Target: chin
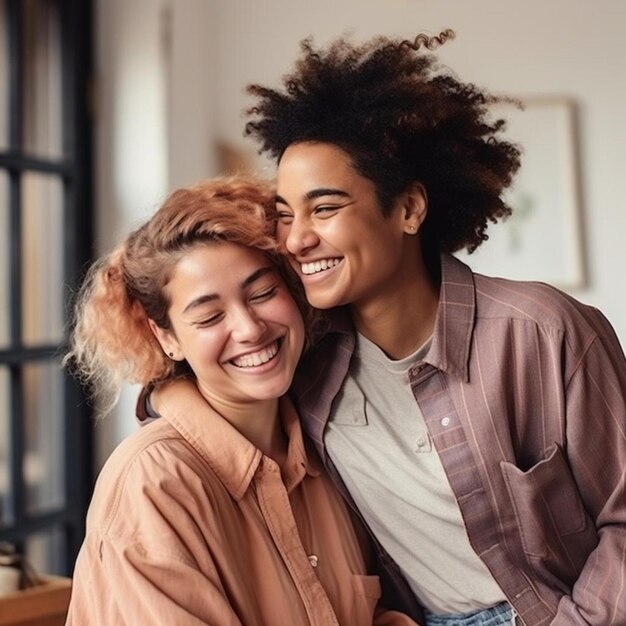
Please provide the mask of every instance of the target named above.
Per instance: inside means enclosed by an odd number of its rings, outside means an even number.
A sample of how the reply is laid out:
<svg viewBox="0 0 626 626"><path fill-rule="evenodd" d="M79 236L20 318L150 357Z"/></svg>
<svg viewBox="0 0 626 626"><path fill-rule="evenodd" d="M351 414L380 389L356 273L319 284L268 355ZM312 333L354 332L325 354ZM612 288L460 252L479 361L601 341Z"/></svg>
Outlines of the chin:
<svg viewBox="0 0 626 626"><path fill-rule="evenodd" d="M319 293L306 293L306 297L309 304L315 308L322 310L332 309L332 308L346 304L345 302L336 298L329 294Z"/></svg>
<svg viewBox="0 0 626 626"><path fill-rule="evenodd" d="M289 381L266 385L255 394L255 399L261 401L271 400L279 398L286 394L288 392L291 382L291 377Z"/></svg>
<svg viewBox="0 0 626 626"><path fill-rule="evenodd" d="M315 308L321 310L328 310L349 304L349 301L340 300L334 299L328 299L321 298L317 299L313 299L309 300L309 304Z"/></svg>

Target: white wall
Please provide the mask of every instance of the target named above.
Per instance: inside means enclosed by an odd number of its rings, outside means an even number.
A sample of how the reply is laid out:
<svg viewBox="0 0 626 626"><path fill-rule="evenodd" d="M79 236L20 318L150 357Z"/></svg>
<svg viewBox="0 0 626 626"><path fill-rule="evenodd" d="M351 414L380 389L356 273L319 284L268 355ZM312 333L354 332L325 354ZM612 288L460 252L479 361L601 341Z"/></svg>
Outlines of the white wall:
<svg viewBox="0 0 626 626"><path fill-rule="evenodd" d="M112 248L154 208L165 194L167 187L167 159L165 89L164 67L161 52L161 27L159 2L155 0L108 0L96 4L97 49L96 60L96 203L97 207L96 244L99 253L103 254ZM135 428L133 423L135 389L129 388L124 391L114 414L97 425L96 449L97 465L101 465L113 446Z"/></svg>
<svg viewBox="0 0 626 626"><path fill-rule="evenodd" d="M97 92L96 135L96 197L97 211L96 244L100 254L108 251L158 207L170 189L215 173L211 146L214 120L210 103L213 87L211 72L211 2L200 0L169 1L161 0L104 0L96 4L96 72ZM100 466L115 444L135 428L134 414L137 388L126 388L113 414L98 424L96 464Z"/></svg>
<svg viewBox="0 0 626 626"><path fill-rule="evenodd" d="M169 14L171 18L170 31L168 93L168 183L170 189L192 184L201 179L218 173L215 148L216 120L214 103L219 95L219 86L216 82L215 49L215 3L211 0L170 0Z"/></svg>
<svg viewBox="0 0 626 626"><path fill-rule="evenodd" d="M319 44L350 31L359 40L380 34L410 37L421 31L436 33L449 26L457 31L457 39L441 48L438 56L462 78L497 92L525 95L557 94L575 99L578 110L582 203L589 285L573 295L602 308L626 344L626 286L623 278L626 258L623 180L626 174L626 126L622 117L626 107L626 65L622 42L626 40L626 4L621 0L526 0L522 3L497 0L273 0L264 3L256 0L99 0L97 18L100 109L98 136L98 186L99 242L103 250L132 223L153 209L168 189L217 173L216 141L226 141L253 155L257 147L242 136L244 108L250 104L243 87L251 82L276 84L298 53L298 41L312 33ZM101 457L132 426L132 392L101 438ZM274 167L266 161L258 161L265 174L272 175Z"/></svg>

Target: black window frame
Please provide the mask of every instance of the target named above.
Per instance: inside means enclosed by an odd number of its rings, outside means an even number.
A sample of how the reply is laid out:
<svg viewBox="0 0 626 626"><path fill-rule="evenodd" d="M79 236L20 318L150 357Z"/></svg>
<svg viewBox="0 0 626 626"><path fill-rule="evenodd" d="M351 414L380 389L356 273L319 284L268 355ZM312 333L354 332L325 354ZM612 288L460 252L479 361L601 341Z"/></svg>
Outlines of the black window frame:
<svg viewBox="0 0 626 626"><path fill-rule="evenodd" d="M57 363L67 348L67 330L71 313L71 303L93 254L92 96L93 0L38 0L55 4L60 16L63 147L63 159L36 158L23 151L24 75L22 34L25 5L19 0L5 0L8 49L8 147L0 152L0 170L6 172L8 180L7 199L9 232L8 236L10 273L9 284L9 345L0 347L0 365L7 367L10 381L9 404L10 459L8 496L10 523L0 526L0 541L10 541L22 552L29 537L46 530L63 529L66 549L59 570L51 573L69 575L84 536L85 516L93 485L93 425L91 408L83 390L69 374L63 372L64 400L64 450L63 469L65 485L65 501L63 507L43 513L28 514L25 508L23 402L23 372L26 365L34 363ZM65 335L61 344L25 346L22 341L22 303L21 294L22 272L22 209L21 180L23 175L31 172L44 173L61 181L63 190L63 245L64 254L62 291L65 308Z"/></svg>

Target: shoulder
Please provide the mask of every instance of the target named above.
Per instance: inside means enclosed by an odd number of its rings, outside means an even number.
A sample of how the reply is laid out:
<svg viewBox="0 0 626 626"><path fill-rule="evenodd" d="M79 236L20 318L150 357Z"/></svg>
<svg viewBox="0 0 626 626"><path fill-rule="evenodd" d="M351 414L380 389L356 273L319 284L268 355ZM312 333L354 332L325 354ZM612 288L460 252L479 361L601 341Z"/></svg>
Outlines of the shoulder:
<svg viewBox="0 0 626 626"><path fill-rule="evenodd" d="M187 441L164 419L160 419L134 432L116 448L103 467L98 477L88 515L88 529L97 529L106 534L128 534L136 531L145 525L146 520L161 516L175 515L175 511L189 510L197 500L200 492L208 493L213 489L220 489L221 483L208 465Z"/></svg>
<svg viewBox="0 0 626 626"><path fill-rule="evenodd" d="M537 359L548 360L554 364L554 371L561 371L565 381L570 381L576 372L584 372L593 364L600 369L610 367L616 371L624 371L624 355L618 338L611 324L597 308L583 303L553 286L538 282L517 281L474 274L475 302L475 317L472 341L476 347L496 346L500 349L510 350L518 358L536 364Z"/></svg>
<svg viewBox="0 0 626 626"><path fill-rule="evenodd" d="M334 388L336 380L343 380L347 371L355 347L355 337L352 320L347 307L339 307L325 312L318 317L317 327L311 344L302 356L296 370L291 390L292 395L300 399L311 394L316 398L319 394L320 390L329 387Z"/></svg>
<svg viewBox="0 0 626 626"><path fill-rule="evenodd" d="M570 339L587 343L604 331L602 320L606 321L598 310L579 301L555 287L540 282L518 281L474 274L476 298L476 321L486 321L502 319L529 324L544 332L561 335Z"/></svg>

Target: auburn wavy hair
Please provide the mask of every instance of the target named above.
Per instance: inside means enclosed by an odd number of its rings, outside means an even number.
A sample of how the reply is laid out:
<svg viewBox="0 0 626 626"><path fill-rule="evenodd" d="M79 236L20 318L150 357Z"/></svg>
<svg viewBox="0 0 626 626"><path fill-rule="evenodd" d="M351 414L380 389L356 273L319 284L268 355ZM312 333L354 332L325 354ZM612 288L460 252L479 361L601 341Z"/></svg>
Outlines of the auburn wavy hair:
<svg viewBox="0 0 626 626"><path fill-rule="evenodd" d="M435 38L420 33L413 41L380 37L358 46L341 37L326 48L316 48L310 37L301 42L302 54L292 71L283 78L281 90L255 84L246 87L257 103L246 111L250 119L244 132L260 141L260 152L266 151L278 161L288 146L300 142L329 142L347 152L356 171L374 182L383 213L388 214L394 199L414 182L423 183L428 195L428 213L421 230L421 240L426 254L437 255L466 248L472 253L487 237L487 224L510 214L511 208L502 200L502 193L510 184L520 164L520 149L499 137L506 121L489 117L489 106L497 102L513 100L494 96L471 84L461 82L449 71L438 66L434 55L429 52L454 37L454 31L446 30Z"/></svg>
<svg viewBox="0 0 626 626"><path fill-rule="evenodd" d="M152 319L161 328L169 328L168 308L170 304L164 290L180 257L199 243L230 242L261 250L271 258L286 281L305 317L310 313L298 282L278 249L273 236L275 227L274 190L269 183L239 176L207 181L172 193L152 218L130 234L120 246L92 266L78 295L69 351L64 362L104 403L103 414L116 403L123 383L159 384L176 377L193 376L187 364L168 359L149 327L148 319Z"/></svg>

